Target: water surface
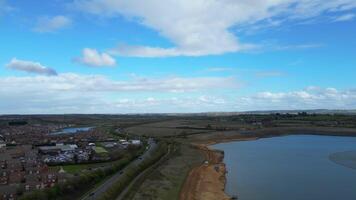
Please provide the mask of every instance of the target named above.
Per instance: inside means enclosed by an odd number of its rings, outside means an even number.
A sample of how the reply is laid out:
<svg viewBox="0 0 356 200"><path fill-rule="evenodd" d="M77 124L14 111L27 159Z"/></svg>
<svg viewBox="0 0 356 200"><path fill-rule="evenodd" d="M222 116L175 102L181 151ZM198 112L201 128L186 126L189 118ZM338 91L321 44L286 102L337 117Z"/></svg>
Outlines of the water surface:
<svg viewBox="0 0 356 200"><path fill-rule="evenodd" d="M355 157L347 153L347 156L341 152L356 152L356 138L350 137L319 136L311 135L299 135L297 136L290 136L269 138L252 141L235 142L213 145L213 148L220 149L225 151L225 162L228 170L227 179L226 192L230 195L238 195L239 200L337 200L356 200L356 170L331 160L335 155L339 155L338 160L342 160L342 163L350 163Z"/></svg>
<svg viewBox="0 0 356 200"><path fill-rule="evenodd" d="M88 131L94 128L95 127L71 127L69 128L65 128L57 132L51 133L52 135L67 134L74 134L76 133Z"/></svg>

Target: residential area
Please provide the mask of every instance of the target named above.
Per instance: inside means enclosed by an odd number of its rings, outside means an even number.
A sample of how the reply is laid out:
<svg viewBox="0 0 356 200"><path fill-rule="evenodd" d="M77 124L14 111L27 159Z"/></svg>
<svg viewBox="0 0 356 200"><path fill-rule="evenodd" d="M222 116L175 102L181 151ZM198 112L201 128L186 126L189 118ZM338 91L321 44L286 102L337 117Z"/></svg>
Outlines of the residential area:
<svg viewBox="0 0 356 200"><path fill-rule="evenodd" d="M113 137L95 128L86 129L78 128L78 131L73 131L73 125L31 125L19 122L11 122L4 126L0 130L0 200L13 200L17 199L24 194L37 190L41 190L53 187L57 184L63 183L74 178L80 174L68 172L65 169L70 168L84 166L97 163L109 163L116 160L120 160L127 153L141 148L144 144L143 140L137 139L131 139L123 137ZM65 131L58 134L58 130ZM66 132L69 128L71 132ZM96 170L94 166L92 170Z"/></svg>

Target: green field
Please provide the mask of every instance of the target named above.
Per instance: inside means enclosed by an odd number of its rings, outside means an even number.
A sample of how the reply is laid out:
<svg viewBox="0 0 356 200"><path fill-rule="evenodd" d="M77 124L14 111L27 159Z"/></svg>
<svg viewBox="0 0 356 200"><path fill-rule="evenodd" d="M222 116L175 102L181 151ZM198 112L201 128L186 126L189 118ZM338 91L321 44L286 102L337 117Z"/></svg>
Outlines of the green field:
<svg viewBox="0 0 356 200"><path fill-rule="evenodd" d="M98 148L98 146L94 148L94 150L97 154L108 153L108 151L104 149L104 148L99 146Z"/></svg>
<svg viewBox="0 0 356 200"><path fill-rule="evenodd" d="M101 163L83 164L78 164L64 165L62 166L64 171L71 174L78 174L83 170L88 170L100 167L103 167L111 164L114 162L109 162L107 163ZM59 170L61 166L53 166L50 168L57 170Z"/></svg>

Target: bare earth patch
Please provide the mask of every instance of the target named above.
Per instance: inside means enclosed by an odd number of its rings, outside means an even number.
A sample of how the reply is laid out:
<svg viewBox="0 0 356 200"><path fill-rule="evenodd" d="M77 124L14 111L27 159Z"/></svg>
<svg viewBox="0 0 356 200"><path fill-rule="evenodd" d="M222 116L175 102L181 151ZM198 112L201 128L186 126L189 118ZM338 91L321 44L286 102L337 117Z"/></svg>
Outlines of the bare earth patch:
<svg viewBox="0 0 356 200"><path fill-rule="evenodd" d="M197 145L197 149L198 148L205 152L206 159L206 163L200 166L193 168L189 174L180 194L180 200L223 200L232 199L225 194L224 190L226 182L225 174L226 172L225 164L223 162L223 152L209 149L204 145Z"/></svg>

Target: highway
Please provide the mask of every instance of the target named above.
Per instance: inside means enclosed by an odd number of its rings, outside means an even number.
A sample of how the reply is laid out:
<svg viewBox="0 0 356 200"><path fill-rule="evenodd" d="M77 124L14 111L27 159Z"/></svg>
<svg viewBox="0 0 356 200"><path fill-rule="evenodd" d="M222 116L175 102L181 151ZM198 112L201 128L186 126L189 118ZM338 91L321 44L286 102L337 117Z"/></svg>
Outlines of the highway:
<svg viewBox="0 0 356 200"><path fill-rule="evenodd" d="M80 199L85 200L95 200L100 198L112 185L118 181L123 174L125 174L125 169L131 166L136 166L138 165L149 156L152 151L157 147L157 143L155 141L151 140L149 140L148 144L148 148L143 155L133 161L127 166L123 169L115 174L99 186L94 189L87 194L82 198Z"/></svg>

